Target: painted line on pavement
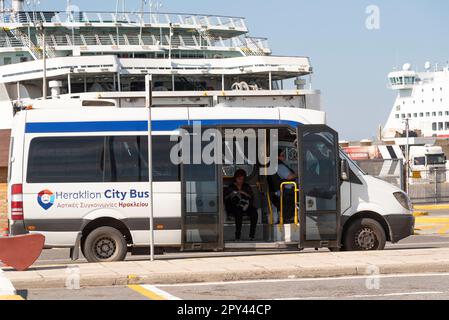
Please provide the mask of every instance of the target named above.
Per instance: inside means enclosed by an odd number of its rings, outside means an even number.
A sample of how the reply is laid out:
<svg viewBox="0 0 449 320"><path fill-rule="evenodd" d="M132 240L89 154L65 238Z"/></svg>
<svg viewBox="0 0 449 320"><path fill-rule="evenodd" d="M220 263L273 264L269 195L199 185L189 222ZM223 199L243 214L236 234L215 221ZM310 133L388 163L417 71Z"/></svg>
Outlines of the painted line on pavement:
<svg viewBox="0 0 449 320"><path fill-rule="evenodd" d="M443 204L441 205L415 205L414 208L416 210L448 210L449 208L449 204Z"/></svg>
<svg viewBox="0 0 449 320"><path fill-rule="evenodd" d="M416 223L449 223L449 217L418 217L415 219Z"/></svg>
<svg viewBox="0 0 449 320"><path fill-rule="evenodd" d="M128 287L133 290L142 295L150 299L151 300L181 300L181 299L170 294L154 286L150 285L129 285Z"/></svg>
<svg viewBox="0 0 449 320"><path fill-rule="evenodd" d="M0 267L0 300L24 300L21 296L17 295L16 289L15 288L12 283L5 275L4 271Z"/></svg>
<svg viewBox="0 0 449 320"><path fill-rule="evenodd" d="M429 213L427 212L415 211L413 214L414 217L425 217L429 216Z"/></svg>
<svg viewBox="0 0 449 320"><path fill-rule="evenodd" d="M414 229L417 231L426 230L430 230L435 228L437 226L435 225L428 225L424 226L420 225L421 226L418 226Z"/></svg>
<svg viewBox="0 0 449 320"><path fill-rule="evenodd" d="M447 234L449 231L449 223L448 225L444 225L446 226L440 228L437 232L439 233L437 234L443 235Z"/></svg>
<svg viewBox="0 0 449 320"><path fill-rule="evenodd" d="M403 247L408 248L412 248L423 249L420 247L424 246L426 247L431 246L448 245L449 247L449 242L424 242L420 243L403 243L393 244L389 244L385 247L388 249L393 249ZM429 236L427 233L426 235L422 235L425 236Z"/></svg>
<svg viewBox="0 0 449 320"><path fill-rule="evenodd" d="M415 230L419 232L422 231L426 234L434 234L444 236L449 234L449 217L445 216L441 217L417 217L415 221L416 221Z"/></svg>
<svg viewBox="0 0 449 320"><path fill-rule="evenodd" d="M276 301L278 300L280 301L285 300L289 301L302 300L315 300L336 299L340 300L345 299L351 299L374 298L378 298L395 297L406 296L429 295L439 295L447 292L441 291L424 291L422 292L413 292L395 293L371 295L359 295L339 296L335 296L313 297L291 298L286 298L272 299Z"/></svg>
<svg viewBox="0 0 449 320"><path fill-rule="evenodd" d="M180 287L186 287L222 285L232 285L266 283L273 283L296 282L302 282L325 281L332 281L355 280L365 279L368 277L372 277L372 274L366 274L368 275L353 276L337 277L315 278L294 278L282 279L250 280L240 281L218 282L191 283L168 284L164 285L158 285L159 288ZM422 273L424 274L419 273L417 274L404 274L381 275L375 276L384 279L391 278L402 278L435 277L449 277L449 273Z"/></svg>
<svg viewBox="0 0 449 320"><path fill-rule="evenodd" d="M7 295L3 296L0 296L0 300L25 300L22 296L18 295Z"/></svg>

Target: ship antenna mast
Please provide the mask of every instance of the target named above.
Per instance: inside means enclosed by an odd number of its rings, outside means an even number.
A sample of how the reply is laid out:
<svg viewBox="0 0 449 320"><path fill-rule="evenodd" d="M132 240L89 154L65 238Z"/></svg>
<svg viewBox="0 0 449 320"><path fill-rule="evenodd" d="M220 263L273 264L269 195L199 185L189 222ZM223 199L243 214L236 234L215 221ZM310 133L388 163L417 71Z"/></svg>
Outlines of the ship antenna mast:
<svg viewBox="0 0 449 320"><path fill-rule="evenodd" d="M116 14L117 16L120 10L120 4L122 8L121 7L121 12L124 13L126 12L126 0L117 0L116 3Z"/></svg>
<svg viewBox="0 0 449 320"><path fill-rule="evenodd" d="M1 14L0 16L1 22L4 22L5 18L4 20L5 8L5 4L4 0L0 0L0 14Z"/></svg>
<svg viewBox="0 0 449 320"><path fill-rule="evenodd" d="M141 16L140 33L140 37L139 42L142 42L141 44L143 45L142 34L143 34L144 18L144 14L145 6L147 2L147 0L141 0ZM151 14L150 16L150 24L151 22Z"/></svg>

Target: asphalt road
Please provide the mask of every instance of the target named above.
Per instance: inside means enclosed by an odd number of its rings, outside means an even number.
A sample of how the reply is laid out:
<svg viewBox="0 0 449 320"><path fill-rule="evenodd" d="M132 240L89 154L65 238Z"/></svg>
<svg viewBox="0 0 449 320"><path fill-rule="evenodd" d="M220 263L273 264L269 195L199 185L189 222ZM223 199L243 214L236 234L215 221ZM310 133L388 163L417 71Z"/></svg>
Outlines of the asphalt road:
<svg viewBox="0 0 449 320"><path fill-rule="evenodd" d="M357 277L328 278L316 279L295 279L217 283L168 285L155 287L150 286L88 288L77 290L58 289L42 290L32 290L20 292L23 297L29 300L51 299L58 300L75 300L79 299L98 300L125 300L129 299L138 300L176 299L187 300L334 300L428 300L449 300L449 273L443 274L398 275L382 276L377 278Z"/></svg>
<svg viewBox="0 0 449 320"><path fill-rule="evenodd" d="M439 274L401 275L384 276L369 278L365 276L355 277L315 279L294 279L203 284L181 284L169 286L136 286L131 288L125 286L90 288L83 288L79 290L57 289L35 289L19 292L25 299L34 300L46 299L55 300L146 300L161 297L165 299L191 299L195 300L210 299L214 300L283 299L315 299L319 300L340 299L346 300L375 299L385 300L430 299L436 299L449 300L449 274ZM449 247L449 237L439 236L413 236L395 245L388 245L387 250L403 250L425 248L436 248ZM68 250L54 249L45 250L37 264L64 264L68 262ZM169 259L189 257L268 254L273 252L226 252L224 253L210 253L170 254L158 257L158 259ZM129 257L130 260L145 260L149 257Z"/></svg>
<svg viewBox="0 0 449 320"><path fill-rule="evenodd" d="M398 244L388 244L386 250L401 250L425 248L449 248L449 237L447 236L421 235L423 236L414 236L404 240ZM36 264L39 265L81 263L86 263L86 259L82 258L76 262L72 262L69 257L69 249L52 249L50 250L44 250ZM272 254L274 251L259 251L257 252L235 252L213 253L186 253L166 254L161 256L157 256L157 259L166 259L185 258L187 257L192 258L208 256L235 256L261 254ZM127 259L130 260L148 260L150 256L133 256L129 255ZM312 252L315 250L306 250L302 252ZM321 250L325 251L328 249L323 249Z"/></svg>
<svg viewBox="0 0 449 320"><path fill-rule="evenodd" d="M124 286L89 288L83 288L79 290L57 289L36 289L19 292L25 299L34 300L46 299L55 300L129 300L166 299L188 299L199 300L206 299L219 300L278 299L289 300L304 299L327 300L353 300L376 299L383 300L434 299L449 300L449 273L445 274L430 274L381 276L377 278L355 277L312 279L295 279L199 284L181 284L169 286L142 286L128 287ZM395 245L388 244L386 250L402 250L426 248L449 248L449 235L421 235L408 238ZM72 263L69 258L69 249L51 249L43 252L37 263L39 265ZM169 254L157 257L157 259L171 259L191 257L270 254L274 251L259 251L254 252L195 253ZM436 211L431 213L431 217L449 217L449 212ZM148 260L149 256L128 256L128 260ZM75 263L87 263L83 258ZM303 252L309 252L314 250L307 250Z"/></svg>

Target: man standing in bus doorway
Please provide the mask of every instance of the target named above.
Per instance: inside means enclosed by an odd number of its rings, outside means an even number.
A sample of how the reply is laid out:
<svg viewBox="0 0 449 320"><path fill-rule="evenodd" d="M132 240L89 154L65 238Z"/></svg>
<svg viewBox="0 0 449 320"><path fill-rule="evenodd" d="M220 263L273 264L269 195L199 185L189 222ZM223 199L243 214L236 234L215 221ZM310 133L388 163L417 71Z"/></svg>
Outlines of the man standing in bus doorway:
<svg viewBox="0 0 449 320"><path fill-rule="evenodd" d="M294 170L289 167L286 163L286 155L285 150L279 148L278 153L278 168L276 176L277 183L276 185L277 189L276 195L279 200L279 205L278 209L280 210L280 200L283 195L283 223L289 224L294 222L295 205L295 189L293 185L287 185L284 187L283 194L281 191L281 184L285 182L296 182L298 177Z"/></svg>

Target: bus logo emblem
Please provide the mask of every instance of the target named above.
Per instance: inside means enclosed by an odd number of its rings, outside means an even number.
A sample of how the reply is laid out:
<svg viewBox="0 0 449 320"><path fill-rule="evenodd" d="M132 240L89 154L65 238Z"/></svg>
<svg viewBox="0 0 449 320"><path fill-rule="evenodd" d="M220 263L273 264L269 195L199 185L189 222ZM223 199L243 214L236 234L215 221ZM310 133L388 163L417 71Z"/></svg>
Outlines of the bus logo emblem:
<svg viewBox="0 0 449 320"><path fill-rule="evenodd" d="M49 190L42 190L38 195L38 202L41 207L45 210L46 210L50 209L53 205L55 200L55 195Z"/></svg>

